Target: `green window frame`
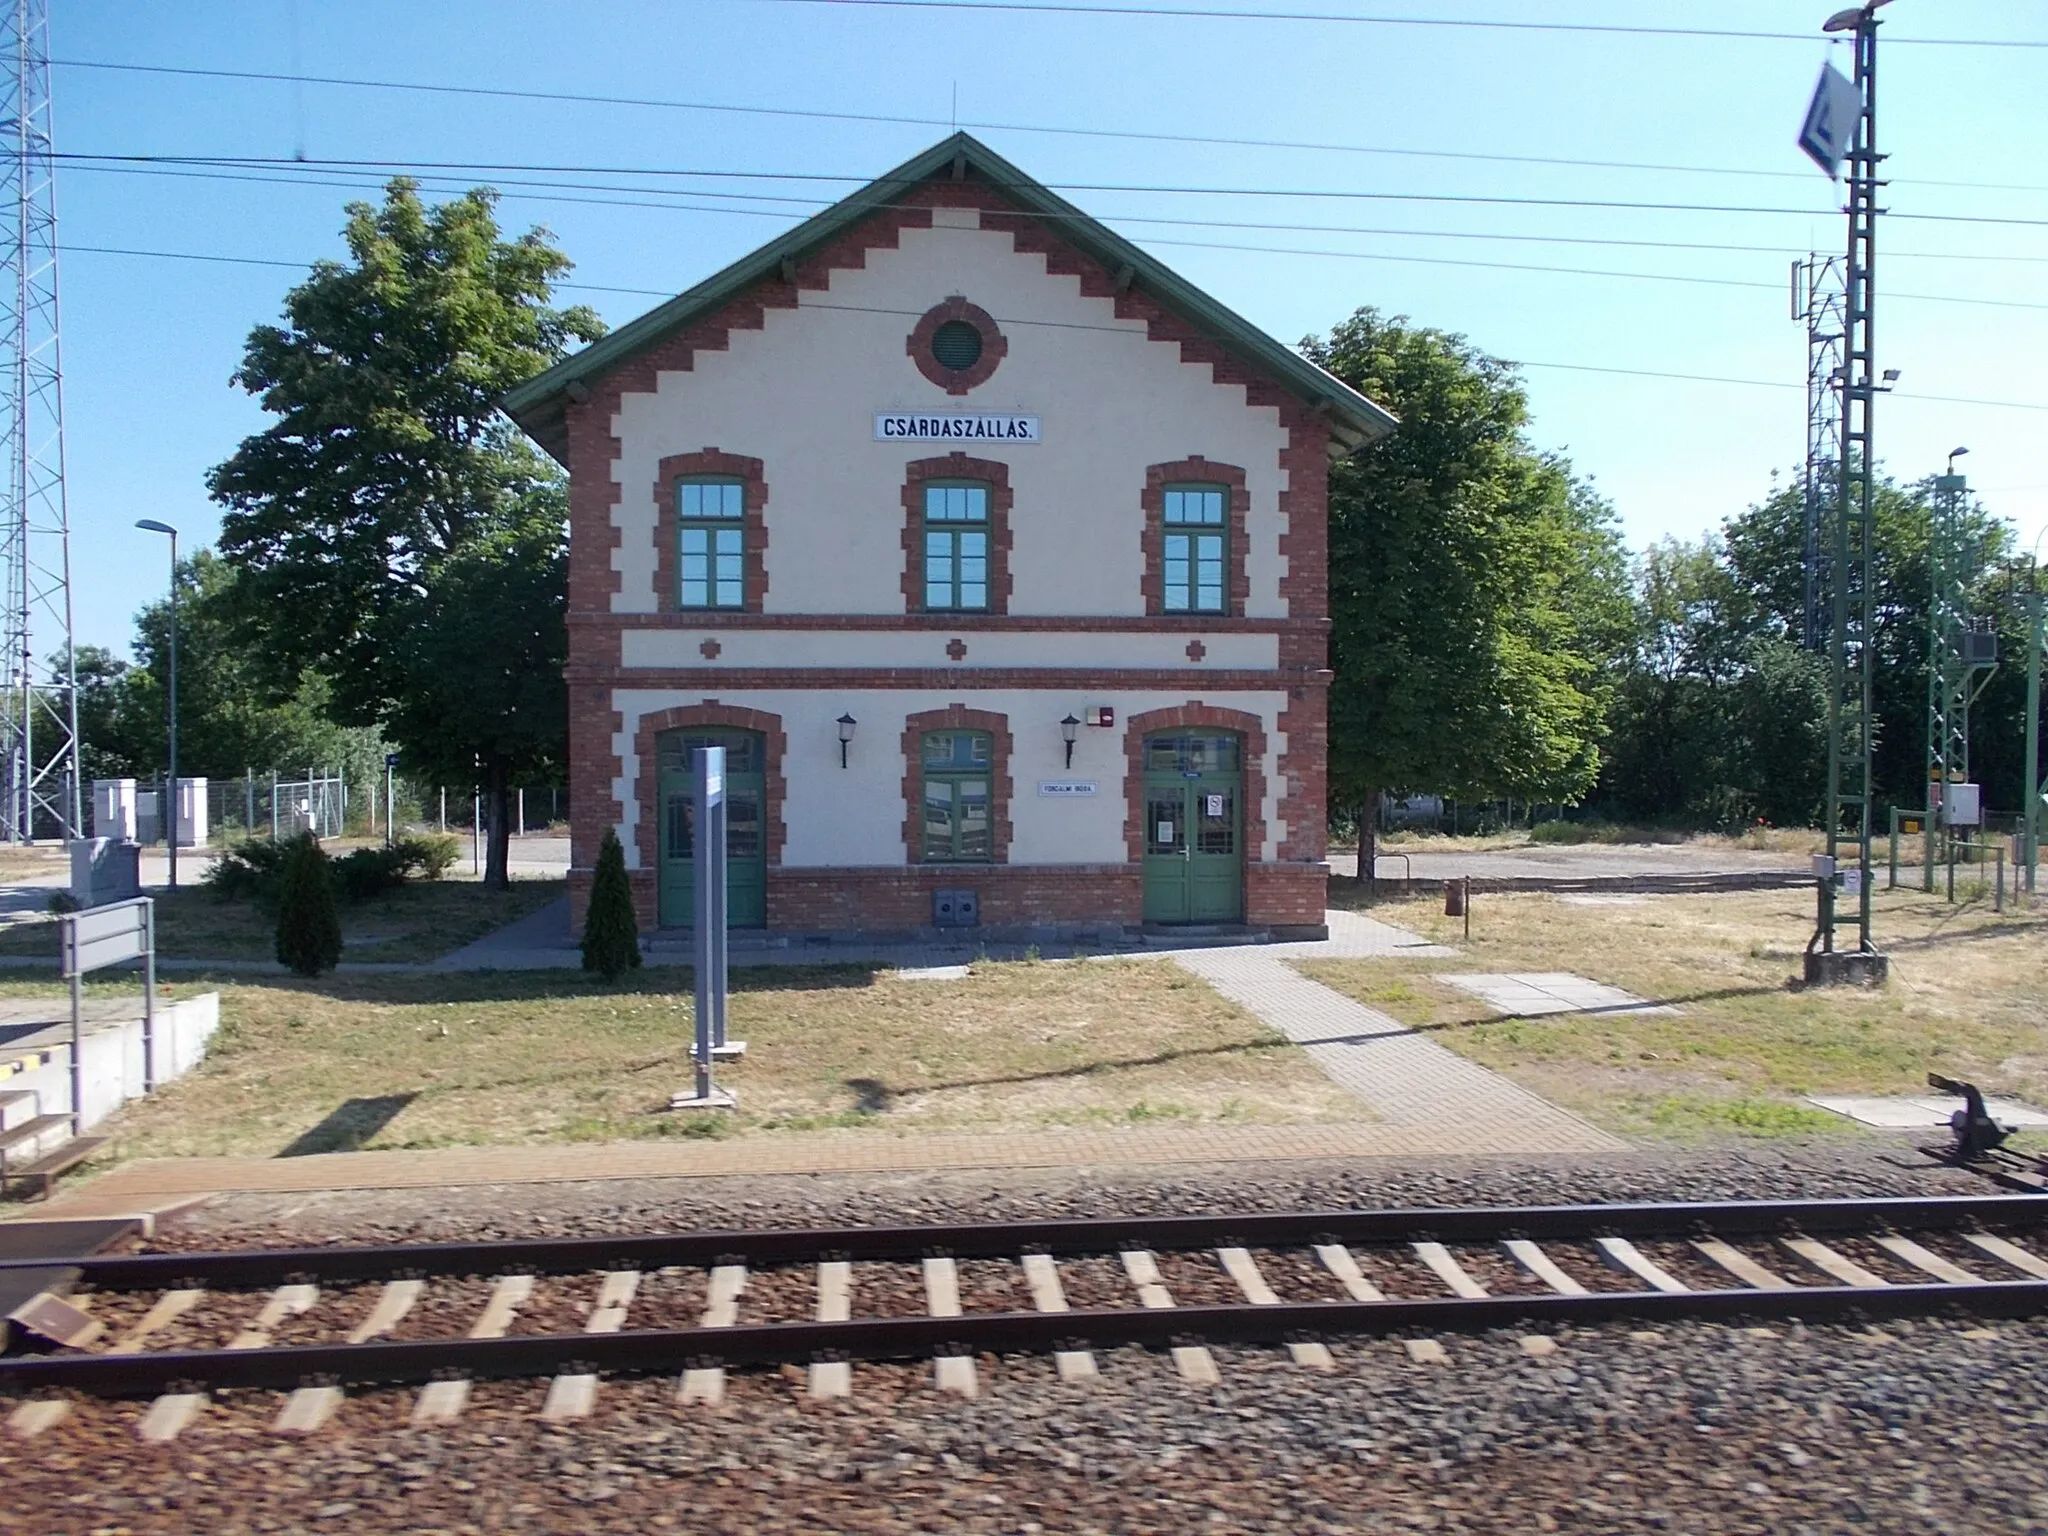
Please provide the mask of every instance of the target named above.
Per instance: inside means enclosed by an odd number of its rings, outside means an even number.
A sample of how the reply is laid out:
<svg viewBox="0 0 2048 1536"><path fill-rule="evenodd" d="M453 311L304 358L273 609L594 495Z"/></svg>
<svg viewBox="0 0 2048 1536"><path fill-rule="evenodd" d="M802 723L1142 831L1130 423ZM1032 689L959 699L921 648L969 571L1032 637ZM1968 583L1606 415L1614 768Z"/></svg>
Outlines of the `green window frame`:
<svg viewBox="0 0 2048 1536"><path fill-rule="evenodd" d="M1161 607L1168 613L1225 613L1230 583L1229 559L1228 488L1220 485L1186 484L1164 487L1162 523Z"/></svg>
<svg viewBox="0 0 2048 1536"><path fill-rule="evenodd" d="M928 863L985 863L993 861L993 772L992 737L987 731L949 730L924 733L921 745L921 861Z"/></svg>
<svg viewBox="0 0 2048 1536"><path fill-rule="evenodd" d="M924 608L928 611L987 611L989 607L989 569L992 491L987 483L967 481L933 481L924 485L922 531Z"/></svg>
<svg viewBox="0 0 2048 1536"><path fill-rule="evenodd" d="M678 561L678 604L685 610L743 610L746 604L745 486L736 478L705 477L680 480L676 486Z"/></svg>

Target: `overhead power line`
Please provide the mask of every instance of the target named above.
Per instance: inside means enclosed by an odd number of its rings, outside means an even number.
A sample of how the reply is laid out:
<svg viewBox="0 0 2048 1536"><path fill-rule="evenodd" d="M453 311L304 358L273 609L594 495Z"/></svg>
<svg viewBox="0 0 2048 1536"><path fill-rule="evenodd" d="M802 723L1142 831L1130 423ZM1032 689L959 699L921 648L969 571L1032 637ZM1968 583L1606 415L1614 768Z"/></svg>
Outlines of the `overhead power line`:
<svg viewBox="0 0 2048 1536"><path fill-rule="evenodd" d="M921 10L1307 23L1420 28L1798 42L1811 44L1818 33L1576 22L1375 15L1349 13L1196 8L1159 5L1062 3L1058 0L762 0L766 3ZM2048 41L1888 37L1887 46L1931 46L1969 48L2048 48Z"/></svg>
<svg viewBox="0 0 2048 1536"><path fill-rule="evenodd" d="M1626 199L1595 199L1334 189L1193 186L1172 184L1063 182L1050 184L1050 190L1071 192L1384 202L1417 202L1464 206L1559 208L1605 211L1705 213L1720 215L1815 217L1823 210L1772 205L1656 202ZM305 161L284 157L235 157L98 154L73 159L144 165L221 167L262 170L357 168L393 162ZM799 172L743 172L678 170L669 172L609 172L613 174L650 174L881 185L886 179ZM2048 229L2048 219L2029 219L1984 215L1894 213L1889 217L1913 221ZM639 192L659 189L633 188L598 188ZM792 197L777 197L777 201L801 201Z"/></svg>
<svg viewBox="0 0 2048 1536"><path fill-rule="evenodd" d="M865 113L589 93L560 92L264 71L230 70L79 59L53 60L59 67L117 72L478 97L645 109L733 114L747 116L1034 134L1240 148L1256 148L1445 160L1696 175L1756 177L1811 182L1811 171L1764 169L1447 150L969 120L954 122L944 118L897 114ZM1894 184L1999 191L2048 191L2048 186L1896 177Z"/></svg>

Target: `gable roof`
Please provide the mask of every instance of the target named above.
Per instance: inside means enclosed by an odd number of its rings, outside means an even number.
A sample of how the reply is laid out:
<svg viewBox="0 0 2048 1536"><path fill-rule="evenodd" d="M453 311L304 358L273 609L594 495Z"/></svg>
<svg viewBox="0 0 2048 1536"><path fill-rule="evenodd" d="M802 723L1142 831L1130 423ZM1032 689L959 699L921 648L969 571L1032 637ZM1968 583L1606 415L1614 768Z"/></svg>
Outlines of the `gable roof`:
<svg viewBox="0 0 2048 1536"><path fill-rule="evenodd" d="M1331 456L1339 458L1389 434L1398 423L1392 414L1255 326L1095 219L1050 191L967 133L955 133L875 181L689 289L513 389L500 400L501 408L553 457L567 462L566 404L573 388L629 359L781 270L783 262L803 257L869 216L884 210L907 188L943 176L956 179L971 169L1023 212L1047 216L1065 240L1145 292L1276 384L1325 412L1331 425Z"/></svg>

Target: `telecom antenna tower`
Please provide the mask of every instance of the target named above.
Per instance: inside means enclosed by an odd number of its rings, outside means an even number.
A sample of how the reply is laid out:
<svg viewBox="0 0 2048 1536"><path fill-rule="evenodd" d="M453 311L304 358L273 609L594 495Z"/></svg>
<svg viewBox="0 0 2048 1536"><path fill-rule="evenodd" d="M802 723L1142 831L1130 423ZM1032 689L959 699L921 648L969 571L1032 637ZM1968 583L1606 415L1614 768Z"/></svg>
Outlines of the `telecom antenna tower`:
<svg viewBox="0 0 2048 1536"><path fill-rule="evenodd" d="M24 844L43 834L69 839L83 835L65 473L47 14L47 0L0 0L0 68L5 70L4 188L0 188L0 357L6 400L0 420L0 449L4 449L7 500L0 512L0 676L0 726L0 840ZM49 659L39 670L37 649Z"/></svg>
<svg viewBox="0 0 2048 1536"><path fill-rule="evenodd" d="M1845 309L1846 301L1842 258L1814 253L1805 261L1791 264L1792 319L1803 322L1807 330L1807 432L1803 487L1803 566L1805 585L1801 640L1803 649L1815 652L1825 649L1829 638L1830 565L1829 515L1837 499L1842 458L1841 427L1842 350L1846 337Z"/></svg>

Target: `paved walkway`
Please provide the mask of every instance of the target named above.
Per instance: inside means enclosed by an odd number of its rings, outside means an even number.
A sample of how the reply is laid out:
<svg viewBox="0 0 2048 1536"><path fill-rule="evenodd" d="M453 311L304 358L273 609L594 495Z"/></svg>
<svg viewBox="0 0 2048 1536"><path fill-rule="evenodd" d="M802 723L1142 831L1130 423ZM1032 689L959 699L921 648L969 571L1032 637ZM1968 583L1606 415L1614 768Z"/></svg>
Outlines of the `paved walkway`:
<svg viewBox="0 0 2048 1536"><path fill-rule="evenodd" d="M1545 1125L1498 1119L1487 1123L1390 1124L1324 1123L1284 1126L1220 1126L911 1135L859 1131L760 1135L721 1141L670 1141L357 1152L278 1158L207 1157L139 1160L60 1192L49 1202L2 1208L14 1219L73 1218L160 1210L202 1194L237 1191L280 1192L383 1188L432 1188L623 1179L919 1172L937 1170L1062 1168L1447 1155L1520 1155L1617 1146L1610 1140L1570 1145Z"/></svg>
<svg viewBox="0 0 2048 1536"><path fill-rule="evenodd" d="M1388 1127L1427 1132L1447 1145L1463 1134L1482 1140L1507 1133L1545 1151L1613 1150L1622 1142L1493 1072L1462 1057L1393 1018L1307 978L1287 962L1289 950L1324 956L1347 948L1351 953L1444 956L1456 953L1367 918L1369 931L1347 922L1341 932L1334 920L1329 944L1203 951L1178 955L1175 960L1299 1045L1332 1079L1362 1100Z"/></svg>

